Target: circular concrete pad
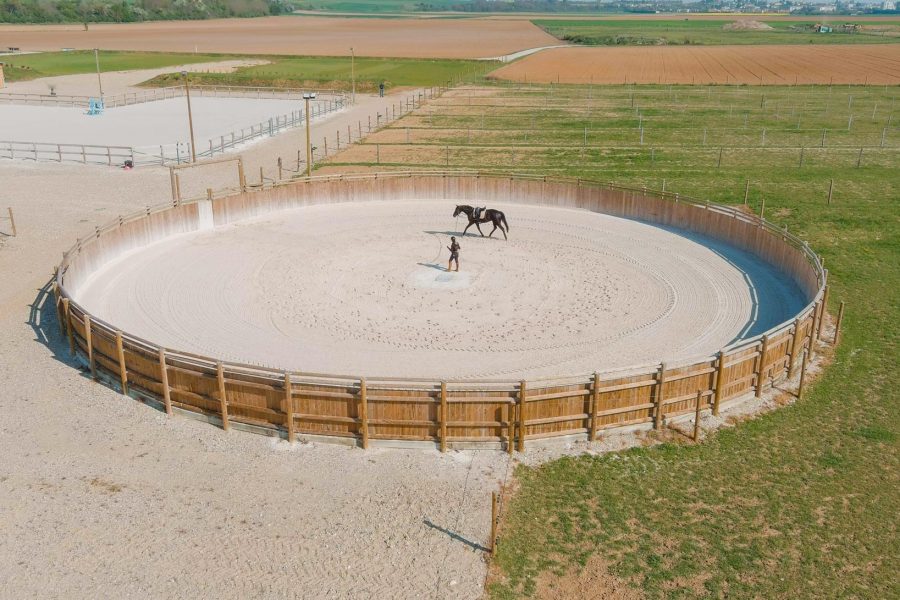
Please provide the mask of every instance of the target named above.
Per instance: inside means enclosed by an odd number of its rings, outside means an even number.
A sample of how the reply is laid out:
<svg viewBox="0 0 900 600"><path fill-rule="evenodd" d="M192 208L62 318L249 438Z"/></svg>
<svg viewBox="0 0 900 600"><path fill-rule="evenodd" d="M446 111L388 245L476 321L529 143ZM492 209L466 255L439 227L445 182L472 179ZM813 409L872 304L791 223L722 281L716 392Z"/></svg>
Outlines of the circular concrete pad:
<svg viewBox="0 0 900 600"><path fill-rule="evenodd" d="M745 251L685 232L586 211L510 204L494 206L505 211L510 225L509 242L497 231L492 239L459 234L466 220L451 217L456 201L447 200L318 205L269 215L212 230L178 236L128 254L105 266L76 292L76 300L94 315L135 335L168 347L223 359L294 370L348 375L453 378L512 378L571 375L711 355L734 340L758 334L794 315L803 305L802 293L787 277ZM456 235L461 247L459 272L447 272L449 235Z"/></svg>

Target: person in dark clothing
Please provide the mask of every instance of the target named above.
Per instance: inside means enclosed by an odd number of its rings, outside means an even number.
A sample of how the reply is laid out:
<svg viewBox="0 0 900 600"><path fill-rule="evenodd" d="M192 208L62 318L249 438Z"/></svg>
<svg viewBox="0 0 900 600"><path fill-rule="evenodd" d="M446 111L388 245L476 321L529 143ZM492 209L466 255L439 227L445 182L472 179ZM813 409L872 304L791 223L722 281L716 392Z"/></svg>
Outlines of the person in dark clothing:
<svg viewBox="0 0 900 600"><path fill-rule="evenodd" d="M447 247L450 252L450 257L448 263L447 271L451 271L451 266L455 261L456 265L456 271L459 272L459 251L461 247L457 242L455 237L451 237L451 245Z"/></svg>

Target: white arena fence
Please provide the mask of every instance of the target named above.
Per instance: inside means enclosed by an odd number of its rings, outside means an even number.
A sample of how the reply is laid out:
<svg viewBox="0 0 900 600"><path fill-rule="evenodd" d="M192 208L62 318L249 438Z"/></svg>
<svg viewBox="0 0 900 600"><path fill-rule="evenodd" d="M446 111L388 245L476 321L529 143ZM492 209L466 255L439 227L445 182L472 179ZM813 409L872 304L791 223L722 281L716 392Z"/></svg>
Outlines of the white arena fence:
<svg viewBox="0 0 900 600"><path fill-rule="evenodd" d="M193 85L189 88L193 97L223 97L269 99L292 99L301 100L304 92L315 91L319 97L333 100L345 97L344 93L333 90L315 90L286 88L220 86ZM89 108L90 100L98 96L36 94L30 93L0 93L0 104L14 104ZM113 108L161 100L182 97L186 94L184 86L168 86L170 87L152 88L138 92L130 92L114 95L105 95L103 99L105 108Z"/></svg>
<svg viewBox="0 0 900 600"><path fill-rule="evenodd" d="M0 140L0 158L41 161L72 162L86 164L121 165L128 159L136 166L180 164L191 160L190 142L179 142L163 145L138 147ZM287 129L305 125L305 110L301 109L287 114L271 116L268 120L207 140L197 146L197 158L209 158L226 152L240 145L265 137L271 137ZM349 98L341 93L329 98L322 98L310 103L310 119L316 119L344 108L349 102ZM213 92L225 97L273 98L261 95L263 88L250 88L236 95L231 92L236 88L228 88L229 93L226 97L221 88L213 88ZM153 100L161 100L161 95Z"/></svg>

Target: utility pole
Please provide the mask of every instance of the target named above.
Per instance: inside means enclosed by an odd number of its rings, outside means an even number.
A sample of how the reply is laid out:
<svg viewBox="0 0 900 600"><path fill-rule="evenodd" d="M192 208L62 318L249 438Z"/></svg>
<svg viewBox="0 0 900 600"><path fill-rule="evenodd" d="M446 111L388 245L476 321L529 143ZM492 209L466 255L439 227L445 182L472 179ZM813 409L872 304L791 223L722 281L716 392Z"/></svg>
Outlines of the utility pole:
<svg viewBox="0 0 900 600"><path fill-rule="evenodd" d="M311 167L312 161L311 156L310 125L310 106L309 101L316 98L316 93L303 93L303 99L305 100L306 124L306 154L307 164L306 173L307 177L311 177Z"/></svg>
<svg viewBox="0 0 900 600"><path fill-rule="evenodd" d="M355 55L353 47L351 47L351 82L352 86L351 103L355 105Z"/></svg>
<svg viewBox="0 0 900 600"><path fill-rule="evenodd" d="M190 142L192 162L196 162L196 149L194 137L194 131L192 119L192 113L189 87L188 74L186 71L182 71L181 74L184 80L186 99L187 103L189 126Z"/></svg>
<svg viewBox="0 0 900 600"><path fill-rule="evenodd" d="M95 58L96 71L97 75L100 99L102 100L104 95L103 92L101 76L99 61L99 49L95 48L94 50Z"/></svg>

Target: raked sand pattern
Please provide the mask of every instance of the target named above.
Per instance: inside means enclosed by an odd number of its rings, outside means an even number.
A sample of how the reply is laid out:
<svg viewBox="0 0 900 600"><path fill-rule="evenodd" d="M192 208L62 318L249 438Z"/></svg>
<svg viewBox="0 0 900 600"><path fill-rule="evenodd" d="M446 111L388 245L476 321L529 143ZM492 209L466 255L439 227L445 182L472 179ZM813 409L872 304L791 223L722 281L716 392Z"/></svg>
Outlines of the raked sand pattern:
<svg viewBox="0 0 900 600"><path fill-rule="evenodd" d="M739 338L759 334L788 318L803 306L800 291L784 276L752 255L723 243L644 223L584 211L510 204L495 207L505 211L510 225L509 242L497 231L492 239L479 237L474 227L462 239L461 272L446 273L449 238L466 224L453 218L454 200L322 205L281 212L219 228L176 237L123 256L102 268L74 295L94 315L130 333L169 348L282 369L360 376L459 378L526 378L582 374L710 355Z"/></svg>

